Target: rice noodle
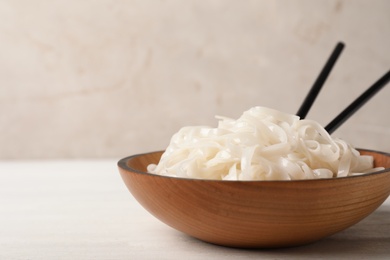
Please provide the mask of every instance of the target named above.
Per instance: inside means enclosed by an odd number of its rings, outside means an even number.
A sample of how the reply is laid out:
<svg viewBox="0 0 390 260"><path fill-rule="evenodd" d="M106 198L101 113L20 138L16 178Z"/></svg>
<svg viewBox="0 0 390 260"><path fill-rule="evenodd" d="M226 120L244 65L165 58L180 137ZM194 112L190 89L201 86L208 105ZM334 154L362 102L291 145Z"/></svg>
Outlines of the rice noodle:
<svg viewBox="0 0 390 260"><path fill-rule="evenodd" d="M247 111L237 120L224 117L217 117L219 121L217 128L202 126L185 127L179 130L172 138L158 165L149 165L147 170L151 173L176 177L203 179L230 180L292 180L342 177L380 170L382 168L373 168L373 158L369 156L363 156L348 143L340 139L333 139L319 123L311 120L300 120L298 116L288 114L264 107L254 107Z"/></svg>

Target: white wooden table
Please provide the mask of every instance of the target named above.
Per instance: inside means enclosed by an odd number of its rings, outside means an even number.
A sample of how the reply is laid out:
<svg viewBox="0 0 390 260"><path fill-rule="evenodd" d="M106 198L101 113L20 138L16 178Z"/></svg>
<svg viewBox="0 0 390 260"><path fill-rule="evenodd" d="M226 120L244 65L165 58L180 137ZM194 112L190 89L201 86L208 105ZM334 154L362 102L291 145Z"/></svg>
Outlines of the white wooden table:
<svg viewBox="0 0 390 260"><path fill-rule="evenodd" d="M68 161L0 162L0 259L38 259L42 260L69 259L243 259L326 259L332 258L343 259L390 259L390 199L366 219L345 231L310 245L292 248L268 250L247 250L221 247L202 242L172 229L156 219L140 206L127 190L118 173L115 160L105 160L103 161Z"/></svg>

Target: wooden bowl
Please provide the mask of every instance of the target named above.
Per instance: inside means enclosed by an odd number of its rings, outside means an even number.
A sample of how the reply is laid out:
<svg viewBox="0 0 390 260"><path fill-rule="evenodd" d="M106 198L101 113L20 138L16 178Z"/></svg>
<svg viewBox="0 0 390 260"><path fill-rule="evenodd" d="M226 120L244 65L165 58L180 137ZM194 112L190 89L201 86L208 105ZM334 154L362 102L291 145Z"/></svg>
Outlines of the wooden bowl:
<svg viewBox="0 0 390 260"><path fill-rule="evenodd" d="M118 162L119 170L124 181L129 190L142 206L161 221L174 228L198 239L219 245L235 247L250 248L286 247L301 245L313 242L347 228L365 218L383 203L390 194L390 154L366 150L360 150L362 154L368 154L375 157L375 166L384 166L386 170L359 176L328 179L281 181L228 181L189 179L168 177L145 173L147 165L158 162L162 152L155 152L127 157Z"/></svg>

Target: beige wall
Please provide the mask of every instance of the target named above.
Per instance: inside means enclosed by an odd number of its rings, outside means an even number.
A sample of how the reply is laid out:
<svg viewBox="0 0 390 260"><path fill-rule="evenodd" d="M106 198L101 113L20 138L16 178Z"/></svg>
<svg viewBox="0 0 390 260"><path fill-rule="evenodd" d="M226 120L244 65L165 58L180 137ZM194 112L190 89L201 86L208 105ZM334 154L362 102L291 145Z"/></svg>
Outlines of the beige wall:
<svg viewBox="0 0 390 260"><path fill-rule="evenodd" d="M308 117L325 125L349 103L390 68L390 1L327 1L229 1L169 0L163 1L67 0L1 0L0 8L0 159L71 158L118 158L136 153L166 148L172 134L185 125L216 125L215 114L237 117L245 110L256 105L266 106L292 113L296 111L337 41L342 40L347 46L316 103ZM333 135L348 140L357 146L390 152L390 88L388 86Z"/></svg>

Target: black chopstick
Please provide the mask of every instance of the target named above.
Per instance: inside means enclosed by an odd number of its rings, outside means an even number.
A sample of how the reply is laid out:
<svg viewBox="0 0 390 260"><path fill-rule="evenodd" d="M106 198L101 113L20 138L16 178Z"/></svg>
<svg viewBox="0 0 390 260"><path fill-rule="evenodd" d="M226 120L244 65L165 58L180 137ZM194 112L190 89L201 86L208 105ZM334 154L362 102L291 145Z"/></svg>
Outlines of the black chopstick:
<svg viewBox="0 0 390 260"><path fill-rule="evenodd" d="M304 119L306 116L322 87L331 71L334 65L342 51L345 45L341 42L339 42L336 46L328 60L317 78L310 90L301 106L298 111L296 115L300 117L300 119Z"/></svg>
<svg viewBox="0 0 390 260"><path fill-rule="evenodd" d="M346 108L334 119L328 124L325 128L329 134L331 134L342 124L361 107L380 90L390 81L390 69L387 73L378 80L362 94Z"/></svg>

